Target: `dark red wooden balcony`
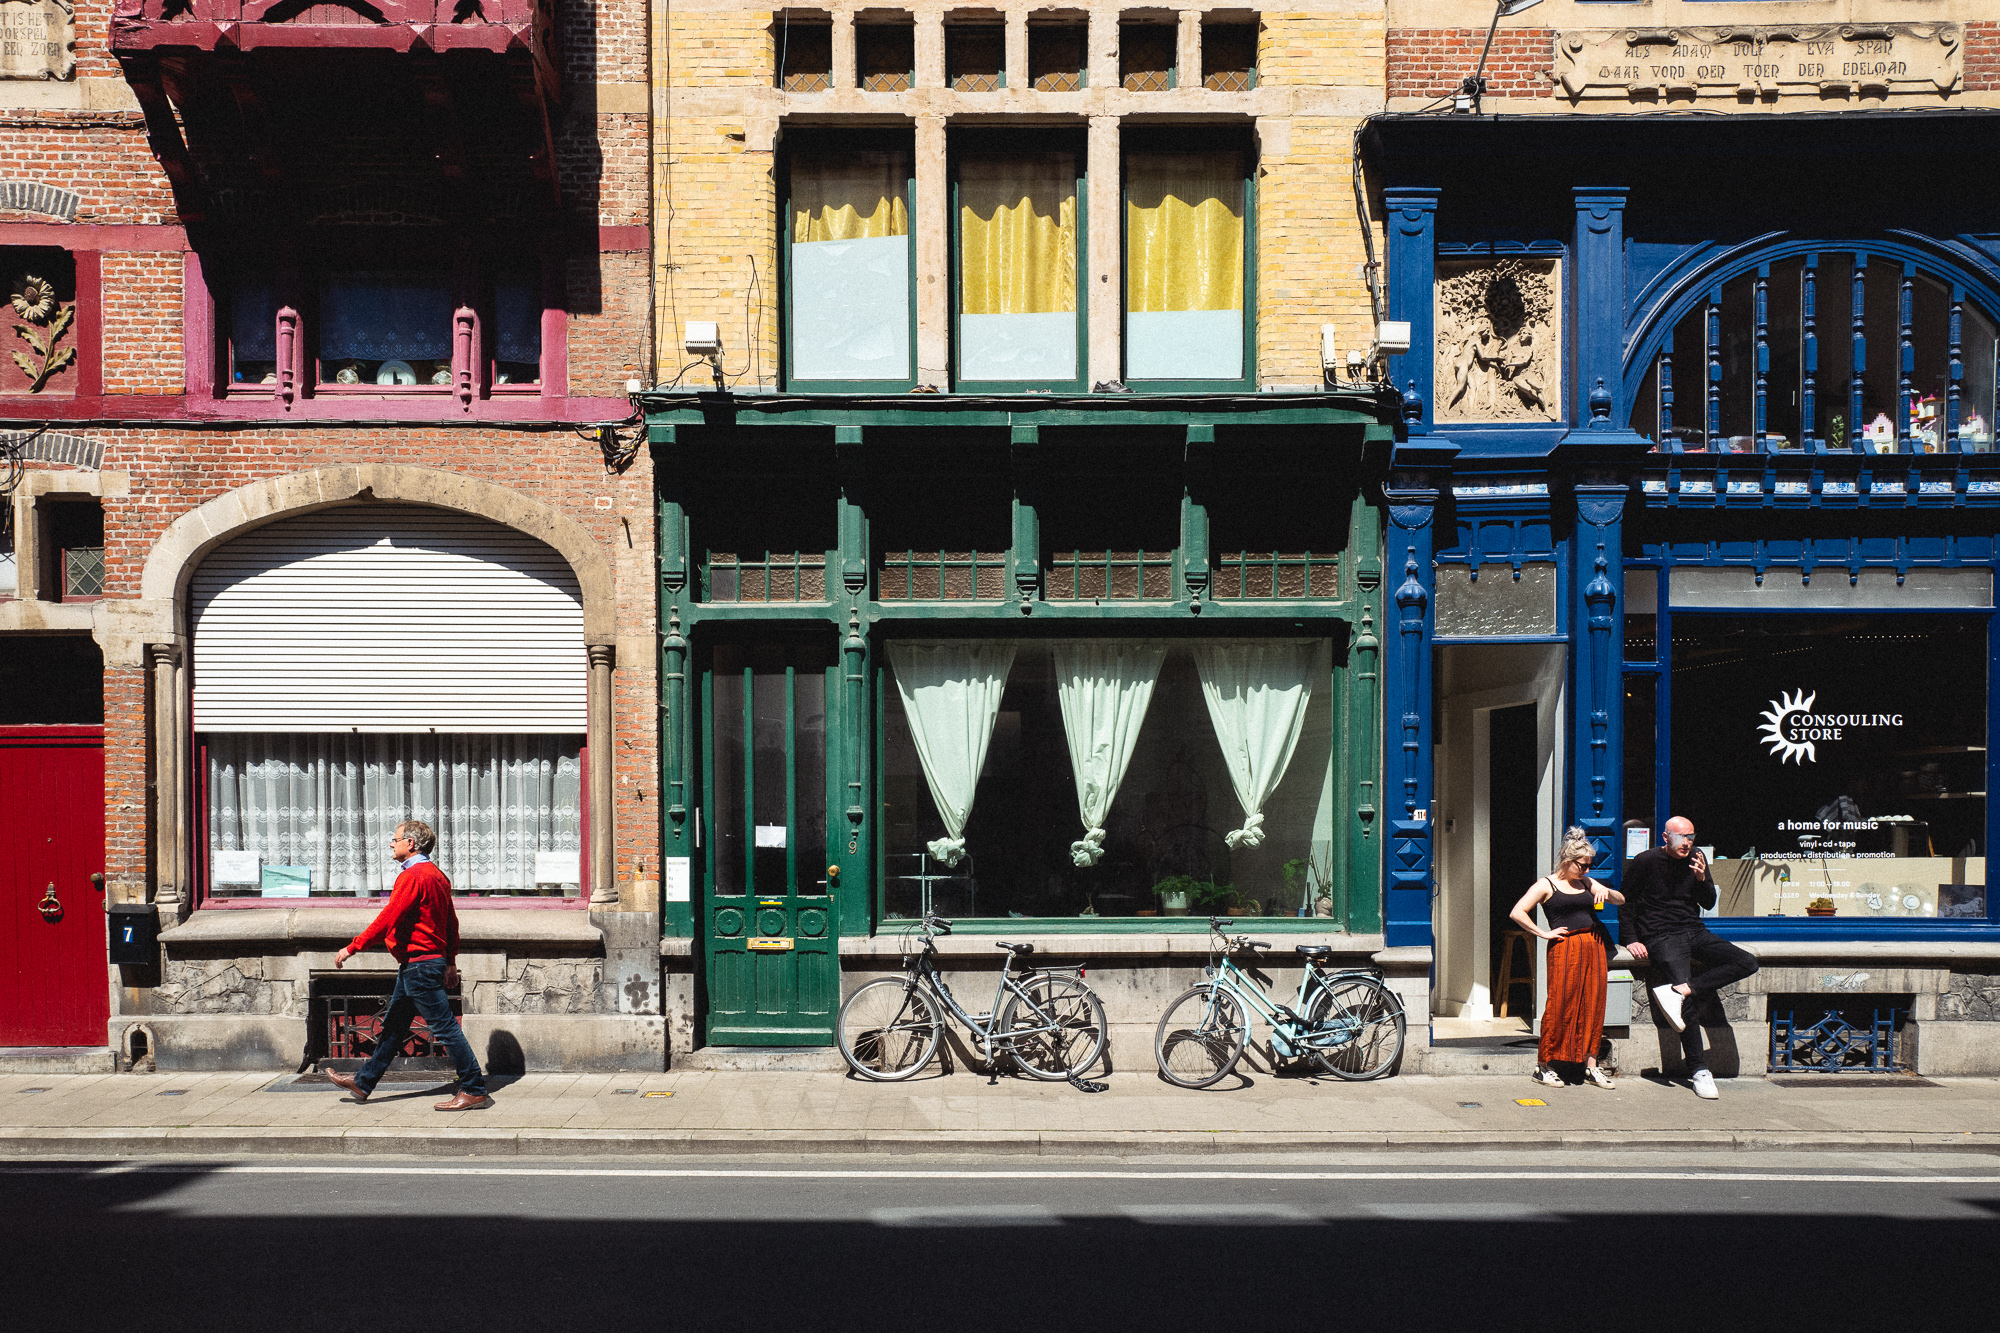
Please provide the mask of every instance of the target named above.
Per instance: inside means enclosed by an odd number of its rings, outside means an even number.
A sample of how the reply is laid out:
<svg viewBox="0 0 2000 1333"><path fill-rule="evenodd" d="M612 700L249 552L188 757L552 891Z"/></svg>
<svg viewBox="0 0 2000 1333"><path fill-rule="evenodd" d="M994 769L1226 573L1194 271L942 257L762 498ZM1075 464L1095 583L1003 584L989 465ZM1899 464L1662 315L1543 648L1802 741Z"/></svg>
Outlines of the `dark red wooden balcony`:
<svg viewBox="0 0 2000 1333"><path fill-rule="evenodd" d="M118 0L112 22L112 49L120 55L171 49L250 51L277 48L525 52L542 61L549 60L553 0L382 0L379 5L357 0L350 4L302 4L295 0Z"/></svg>

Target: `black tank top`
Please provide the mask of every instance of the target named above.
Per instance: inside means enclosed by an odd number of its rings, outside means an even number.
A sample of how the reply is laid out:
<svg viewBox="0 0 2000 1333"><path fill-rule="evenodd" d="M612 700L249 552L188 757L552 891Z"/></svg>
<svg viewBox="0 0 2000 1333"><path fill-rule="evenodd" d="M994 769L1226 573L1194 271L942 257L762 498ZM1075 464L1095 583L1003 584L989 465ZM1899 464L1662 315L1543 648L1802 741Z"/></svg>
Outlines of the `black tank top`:
<svg viewBox="0 0 2000 1333"><path fill-rule="evenodd" d="M1552 893L1544 905L1544 913L1551 929L1567 927L1572 935L1590 932L1597 927L1598 918L1594 908L1594 895L1590 890L1568 891L1561 880L1549 876Z"/></svg>

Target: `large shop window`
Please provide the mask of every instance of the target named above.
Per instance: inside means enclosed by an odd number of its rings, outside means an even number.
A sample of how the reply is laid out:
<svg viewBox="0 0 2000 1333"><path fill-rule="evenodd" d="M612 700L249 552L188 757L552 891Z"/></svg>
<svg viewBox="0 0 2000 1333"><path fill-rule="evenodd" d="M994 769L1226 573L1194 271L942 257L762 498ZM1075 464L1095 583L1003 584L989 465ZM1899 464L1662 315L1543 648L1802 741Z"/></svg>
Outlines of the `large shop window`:
<svg viewBox="0 0 2000 1333"><path fill-rule="evenodd" d="M1043 152L991 153L983 150L962 156L956 165L957 321L957 378L960 386L1000 389L1082 388L1083 342L1079 295L1082 236L1080 152L1063 149Z"/></svg>
<svg viewBox="0 0 2000 1333"><path fill-rule="evenodd" d="M410 505L338 507L270 525L225 543L202 563L192 586L194 709L208 898L342 899L387 893L395 875L386 844L398 821L415 818L431 824L440 838L434 856L460 895L576 895L582 888L585 664L580 593L573 573L558 553L522 533L476 517Z"/></svg>
<svg viewBox="0 0 2000 1333"><path fill-rule="evenodd" d="M913 917L928 907L948 915L997 918L1192 915L1307 916L1331 912L1334 742L1330 643L1321 639L1112 640L894 640L886 646L882 716L885 861L882 909L886 920Z"/></svg>
<svg viewBox="0 0 2000 1333"><path fill-rule="evenodd" d="M1712 846L1721 915L1743 917L1823 915L1896 920L1986 918L1988 616L1940 614L1676 614L1671 635L1669 754L1671 811L1693 819L1700 844ZM1628 695L1628 745L1635 714L1650 728L1651 700Z"/></svg>
<svg viewBox="0 0 2000 1333"><path fill-rule="evenodd" d="M853 151L814 148L809 138L791 154L787 239L788 378L793 388L819 384L850 390L865 387L905 388L914 381L910 152L906 147Z"/></svg>
<svg viewBox="0 0 2000 1333"><path fill-rule="evenodd" d="M1798 450L1807 439L1828 450L1884 453L1991 452L1994 440L1996 359L2000 344L1994 321L1959 289L1904 262L1855 252L1824 252L1768 264L1722 284L1680 320L1661 347L1634 403L1632 427L1663 445L1671 438L1687 450L1746 452ZM1953 361L1962 364L1962 378L1952 380Z"/></svg>
<svg viewBox="0 0 2000 1333"><path fill-rule="evenodd" d="M1245 377L1247 168L1244 152L1224 149L1210 151L1133 151L1126 158L1125 202L1126 264L1125 374L1141 388L1146 381L1242 381Z"/></svg>

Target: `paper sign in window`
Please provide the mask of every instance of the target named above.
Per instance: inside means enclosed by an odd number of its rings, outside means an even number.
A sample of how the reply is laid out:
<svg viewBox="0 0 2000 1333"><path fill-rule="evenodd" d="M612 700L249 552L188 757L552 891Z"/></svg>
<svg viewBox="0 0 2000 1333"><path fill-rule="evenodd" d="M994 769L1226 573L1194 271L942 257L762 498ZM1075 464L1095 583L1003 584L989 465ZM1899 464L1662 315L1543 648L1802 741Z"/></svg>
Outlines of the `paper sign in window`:
<svg viewBox="0 0 2000 1333"><path fill-rule="evenodd" d="M787 835L788 831L785 825L760 825L755 826L755 846L760 849L784 849L788 844Z"/></svg>

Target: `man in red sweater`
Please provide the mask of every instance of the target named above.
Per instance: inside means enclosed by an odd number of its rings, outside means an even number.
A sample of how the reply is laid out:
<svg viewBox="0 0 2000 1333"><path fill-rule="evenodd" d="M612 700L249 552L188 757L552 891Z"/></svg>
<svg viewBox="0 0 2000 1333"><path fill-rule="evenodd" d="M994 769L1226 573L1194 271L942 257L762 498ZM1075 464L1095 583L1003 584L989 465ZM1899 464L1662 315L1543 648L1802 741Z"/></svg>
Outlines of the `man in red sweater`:
<svg viewBox="0 0 2000 1333"><path fill-rule="evenodd" d="M455 1062L458 1087L452 1097L434 1106L443 1113L491 1107L485 1088L485 1076L451 1008L447 991L457 983L458 926L448 878L429 860L436 841L433 829L421 821L399 823L390 844L390 855L402 867L388 901L374 921L334 957L335 966L381 940L400 965L373 1054L354 1075L328 1070L329 1080L348 1090L355 1102L364 1104L406 1039L415 1013L423 1016L434 1040L442 1044Z"/></svg>

